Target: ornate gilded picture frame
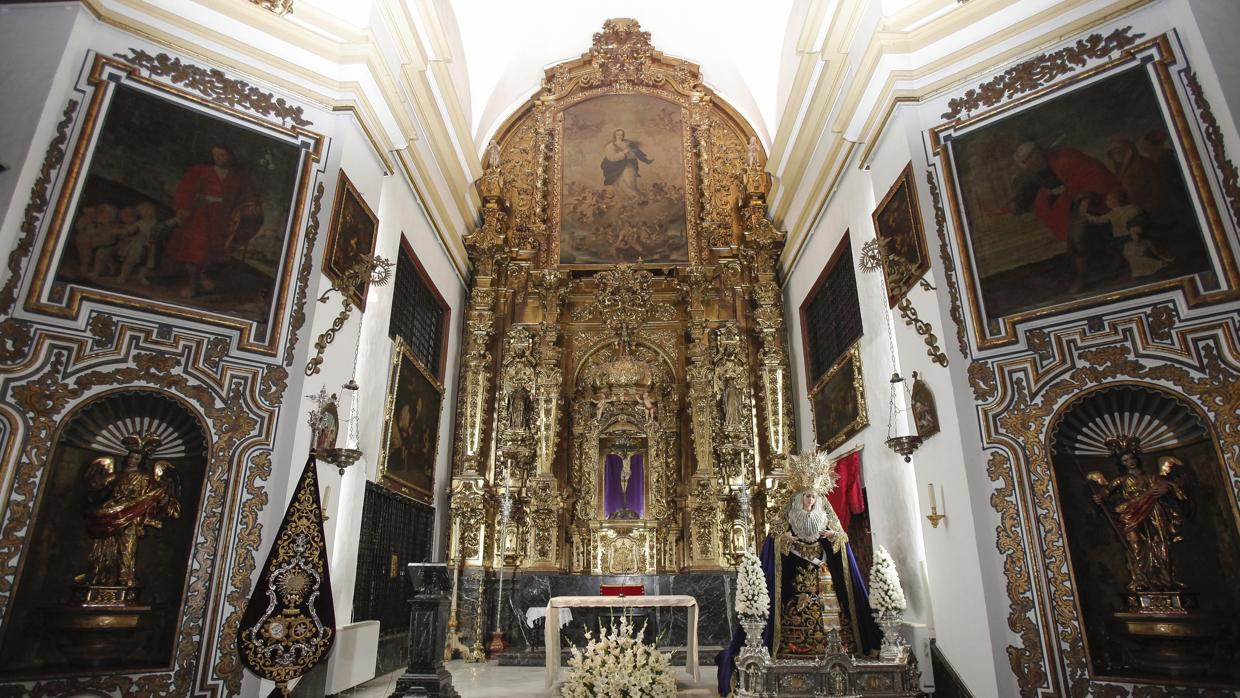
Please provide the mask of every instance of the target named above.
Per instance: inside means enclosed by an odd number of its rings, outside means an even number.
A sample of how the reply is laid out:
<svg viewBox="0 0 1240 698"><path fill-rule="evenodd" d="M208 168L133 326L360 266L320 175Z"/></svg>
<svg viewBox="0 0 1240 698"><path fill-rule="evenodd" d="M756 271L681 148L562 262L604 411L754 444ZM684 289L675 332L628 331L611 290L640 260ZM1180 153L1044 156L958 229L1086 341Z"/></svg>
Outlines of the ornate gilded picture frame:
<svg viewBox="0 0 1240 698"><path fill-rule="evenodd" d="M339 174L323 262L323 272L330 280L337 281L358 259L374 254L379 219L342 169ZM361 288L350 294L350 300L360 310L365 310L369 287L369 280L364 280Z"/></svg>
<svg viewBox="0 0 1240 698"><path fill-rule="evenodd" d="M404 342L398 337L394 346L386 406L383 447L379 465L379 481L382 485L429 504L433 499L434 471L439 443L439 421L443 398L443 387L426 368L420 364Z"/></svg>
<svg viewBox="0 0 1240 698"><path fill-rule="evenodd" d="M762 157L755 133L739 113L705 84L697 65L658 52L635 19L607 19L588 53L547 69L541 89L500 128L493 161L496 169L488 183L509 203L507 244L533 254L538 265L594 271L616 263L642 263L661 268L705 264L711 249L723 249L739 243L741 224L736 212L753 140L753 160Z"/></svg>
<svg viewBox="0 0 1240 698"><path fill-rule="evenodd" d="M1218 179L1203 157L1184 92L1188 73L1167 34L1138 43L1122 29L1107 41L1120 41L1118 57L998 104L978 91L954 102L949 121L930 131L931 146L943 165L943 181L969 315L979 349L1015 344L1021 322L1164 291L1181 290L1190 306L1238 298L1240 276L1214 192Z"/></svg>
<svg viewBox="0 0 1240 698"><path fill-rule="evenodd" d="M69 318L77 318L84 303L118 306L231 328L239 333L238 349L273 356L282 343L293 300L298 253L303 243L309 185L322 150L323 138L286 121L272 121L209 100L145 76L135 66L110 57L96 55L82 87L90 95L62 181L58 182L24 306L27 311Z"/></svg>
<svg viewBox="0 0 1240 698"><path fill-rule="evenodd" d="M894 307L929 269L929 253L917 198L916 186L910 161L871 215L885 275L889 305Z"/></svg>
<svg viewBox="0 0 1240 698"><path fill-rule="evenodd" d="M838 447L869 424L860 358L860 342L856 342L844 353L814 387L809 396L815 442L818 447L829 451Z"/></svg>

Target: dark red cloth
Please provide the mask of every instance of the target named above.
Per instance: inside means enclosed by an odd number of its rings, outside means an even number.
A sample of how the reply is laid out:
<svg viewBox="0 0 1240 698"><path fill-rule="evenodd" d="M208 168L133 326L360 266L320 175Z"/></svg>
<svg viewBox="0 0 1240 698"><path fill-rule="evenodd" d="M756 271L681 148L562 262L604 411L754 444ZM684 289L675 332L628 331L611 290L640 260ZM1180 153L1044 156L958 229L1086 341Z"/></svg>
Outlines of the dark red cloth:
<svg viewBox="0 0 1240 698"><path fill-rule="evenodd" d="M644 596L644 585L640 584L604 584L600 586L600 596Z"/></svg>
<svg viewBox="0 0 1240 698"><path fill-rule="evenodd" d="M228 258L234 247L245 243L257 232L263 221L262 207L250 177L236 168L229 170L227 176L221 180L214 165L203 164L191 167L179 184L175 193L173 204L179 215L188 210L188 217L173 231L165 253L168 259L179 262L198 265L223 261Z"/></svg>
<svg viewBox="0 0 1240 698"><path fill-rule="evenodd" d="M1049 169L1062 184L1064 191L1056 196L1045 186L1037 192L1033 208L1034 212L1059 240L1067 239L1070 218L1075 201L1083 194L1095 193L1100 203L1108 192L1123 189L1119 179L1100 161L1080 151L1069 148L1060 148L1046 153L1045 157ZM1101 210L1091 210L1092 214L1106 211L1104 206Z"/></svg>
<svg viewBox="0 0 1240 698"><path fill-rule="evenodd" d="M855 452L836 461L837 482L835 487L827 496L839 519L842 528L847 529L852 515L860 513L866 509L862 492L860 473L860 452Z"/></svg>

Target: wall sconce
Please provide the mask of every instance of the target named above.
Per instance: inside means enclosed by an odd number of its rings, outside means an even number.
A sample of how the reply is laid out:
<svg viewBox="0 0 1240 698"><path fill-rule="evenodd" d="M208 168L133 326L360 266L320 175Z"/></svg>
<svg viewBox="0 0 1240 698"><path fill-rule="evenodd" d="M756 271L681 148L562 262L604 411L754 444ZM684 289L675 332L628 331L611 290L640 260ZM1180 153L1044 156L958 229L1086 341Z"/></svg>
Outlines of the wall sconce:
<svg viewBox="0 0 1240 698"><path fill-rule="evenodd" d="M926 516L933 528L937 528L941 520L945 518L945 514L939 514L937 507L933 483L928 483L928 491L930 507L930 514Z"/></svg>

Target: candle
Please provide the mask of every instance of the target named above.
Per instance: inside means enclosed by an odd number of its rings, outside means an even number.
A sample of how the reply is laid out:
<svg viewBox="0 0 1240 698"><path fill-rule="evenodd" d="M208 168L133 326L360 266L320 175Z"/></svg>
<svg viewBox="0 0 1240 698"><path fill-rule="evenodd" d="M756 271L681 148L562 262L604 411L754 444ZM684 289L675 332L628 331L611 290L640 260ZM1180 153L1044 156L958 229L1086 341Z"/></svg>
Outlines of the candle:
<svg viewBox="0 0 1240 698"><path fill-rule="evenodd" d="M928 483L928 491L929 497L930 507L932 511L936 509L936 504L934 490L932 483Z"/></svg>

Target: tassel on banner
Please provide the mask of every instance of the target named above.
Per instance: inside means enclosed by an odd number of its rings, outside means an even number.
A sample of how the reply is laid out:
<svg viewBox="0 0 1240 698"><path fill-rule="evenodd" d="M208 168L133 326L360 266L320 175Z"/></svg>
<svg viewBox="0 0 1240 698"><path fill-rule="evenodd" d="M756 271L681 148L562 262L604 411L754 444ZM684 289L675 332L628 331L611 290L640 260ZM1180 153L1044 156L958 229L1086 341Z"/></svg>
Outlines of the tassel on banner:
<svg viewBox="0 0 1240 698"><path fill-rule="evenodd" d="M261 572L258 582L243 614L238 635L237 650L244 665L256 675L277 683L272 697L289 696L289 683L307 673L330 652L335 639L335 619L316 470L316 459L311 452Z"/></svg>

